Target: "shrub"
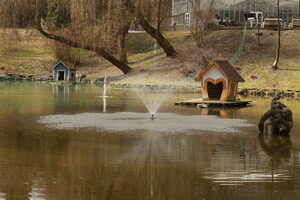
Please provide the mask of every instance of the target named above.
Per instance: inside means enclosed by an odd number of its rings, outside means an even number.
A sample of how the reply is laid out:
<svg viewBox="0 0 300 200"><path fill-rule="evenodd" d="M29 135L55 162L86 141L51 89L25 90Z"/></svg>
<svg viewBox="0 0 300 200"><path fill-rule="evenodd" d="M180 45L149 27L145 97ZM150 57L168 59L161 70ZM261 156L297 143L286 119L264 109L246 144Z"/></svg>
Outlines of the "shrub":
<svg viewBox="0 0 300 200"><path fill-rule="evenodd" d="M74 66L78 66L80 63L80 54L74 49L68 46L58 42L54 42L53 44L53 48L55 56L55 57L57 60L58 61L62 61L68 64L70 64Z"/></svg>

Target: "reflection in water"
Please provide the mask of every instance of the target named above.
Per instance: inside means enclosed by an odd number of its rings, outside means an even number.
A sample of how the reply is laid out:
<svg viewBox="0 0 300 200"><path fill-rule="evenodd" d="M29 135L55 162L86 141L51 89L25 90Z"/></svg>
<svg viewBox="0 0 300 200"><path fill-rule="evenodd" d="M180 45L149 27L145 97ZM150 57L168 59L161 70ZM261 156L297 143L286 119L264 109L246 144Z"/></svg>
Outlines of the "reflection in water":
<svg viewBox="0 0 300 200"><path fill-rule="evenodd" d="M279 183L283 181L292 181L293 179L289 171L285 170L279 169L281 162L289 163L289 159L291 155L292 144L289 135L281 136L269 134L259 134L259 142L262 149L270 158L270 170L256 170L246 171L236 170L238 171L233 170L213 172L207 172L204 178L212 181L221 185L240 185L246 183Z"/></svg>
<svg viewBox="0 0 300 200"><path fill-rule="evenodd" d="M289 174L288 176L286 171L277 172L276 174L270 173L266 171L253 171L246 173L248 172L233 171L230 171L226 172L219 172L213 173L211 172L206 174L205 179L211 180L215 183L217 183L221 185L239 185L247 183L279 183L283 181L287 181L292 180L292 178Z"/></svg>
<svg viewBox="0 0 300 200"><path fill-rule="evenodd" d="M59 107L65 106L68 101L69 103L70 93L70 86L62 85L53 85L53 92L54 100L54 104Z"/></svg>
<svg viewBox="0 0 300 200"><path fill-rule="evenodd" d="M5 198L6 194L0 192L0 200L6 200L6 196Z"/></svg>
<svg viewBox="0 0 300 200"><path fill-rule="evenodd" d="M200 110L200 111L202 115L211 115L220 116L222 118L239 118L241 117L237 114L239 110L244 109L246 108L204 108Z"/></svg>
<svg viewBox="0 0 300 200"><path fill-rule="evenodd" d="M162 159L166 156L168 155L167 149L166 148L167 146L163 140L156 134L148 134L140 139L137 144L133 145L133 146L130 150L126 152L122 152L120 156L114 161L119 163L125 161L123 160L128 160L132 159L140 162L144 162L150 158L148 157L152 158L149 160L153 160L153 158L158 159ZM168 151L170 151L170 148L168 144Z"/></svg>
<svg viewBox="0 0 300 200"><path fill-rule="evenodd" d="M32 185L31 186L31 192L29 194L29 200L45 200L47 199L46 196L45 192L46 190L44 186L44 182L42 178L35 178L33 181Z"/></svg>
<svg viewBox="0 0 300 200"><path fill-rule="evenodd" d="M256 127L252 126L240 128L236 127L236 119L246 119L248 124L256 124L265 108L269 106L269 99L255 99L256 106L240 109L214 109L212 113L207 109L200 109L184 107L174 107L172 102L188 98L195 98L199 94L175 93L162 106L159 110L167 115L157 115L157 122L150 120L145 108L134 91L110 89L109 94L115 97L110 99L108 112L123 113L130 112L134 115L113 115L110 121L110 126L118 127L118 120L134 124L144 127L152 123L160 123L159 127L168 130L162 133L156 131L128 129L117 132L85 128L79 129L47 129L44 124L36 123L43 116L65 116L69 119L77 115L73 113L86 113L88 120L94 112L101 123L105 123L109 113L103 113L99 119L98 111L103 109L99 103L99 97L103 94L101 88L92 85L64 86L59 87L48 84L32 83L0 83L0 199L12 200L27 199L67 199L142 200L191 200L195 199L216 200L238 200L255 199L278 200L286 199L295 200L300 196L300 136L296 132L300 127L295 123L295 127L292 131L291 138L259 138ZM223 118L228 118L232 126L243 132L227 134L214 130L207 132L200 130L192 131L184 129L179 133L170 131L183 126L191 128L201 118L200 125L214 127L221 122L220 129L228 128L227 119ZM285 103L295 112L295 122L300 121L298 110L300 101L285 100ZM85 114L79 114L80 119L85 123ZM169 125L164 117L171 120ZM191 122L186 119L199 119ZM66 122L61 117L59 122Z"/></svg>
<svg viewBox="0 0 300 200"><path fill-rule="evenodd" d="M281 135L265 134L259 134L259 141L260 145L263 150L270 158L270 164L272 168L273 169L277 169L282 162L288 162L291 156L292 143L289 135L279 136Z"/></svg>
<svg viewBox="0 0 300 200"><path fill-rule="evenodd" d="M107 92L106 79L105 77L105 82L104 86L102 100L103 98L103 112L106 113L107 97L108 99Z"/></svg>
<svg viewBox="0 0 300 200"><path fill-rule="evenodd" d="M105 92L103 98L102 96L103 102L103 113L106 113L107 101L106 93Z"/></svg>

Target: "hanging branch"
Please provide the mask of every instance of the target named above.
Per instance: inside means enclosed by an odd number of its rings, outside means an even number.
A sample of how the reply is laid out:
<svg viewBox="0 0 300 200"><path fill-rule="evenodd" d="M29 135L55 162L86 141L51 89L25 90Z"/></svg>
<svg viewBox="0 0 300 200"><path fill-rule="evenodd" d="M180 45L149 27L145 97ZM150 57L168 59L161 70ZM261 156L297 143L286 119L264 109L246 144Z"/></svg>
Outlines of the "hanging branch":
<svg viewBox="0 0 300 200"><path fill-rule="evenodd" d="M47 38L64 44L70 46L74 48L78 48L96 52L97 54L105 59L111 63L118 68L125 74L129 73L132 69L131 67L130 67L125 63L118 59L102 48L94 45L84 44L79 43L74 40L66 38L65 37L54 34L49 33L44 30L41 24L41 10L39 2L37 2L36 7L36 27L35 27L43 36Z"/></svg>

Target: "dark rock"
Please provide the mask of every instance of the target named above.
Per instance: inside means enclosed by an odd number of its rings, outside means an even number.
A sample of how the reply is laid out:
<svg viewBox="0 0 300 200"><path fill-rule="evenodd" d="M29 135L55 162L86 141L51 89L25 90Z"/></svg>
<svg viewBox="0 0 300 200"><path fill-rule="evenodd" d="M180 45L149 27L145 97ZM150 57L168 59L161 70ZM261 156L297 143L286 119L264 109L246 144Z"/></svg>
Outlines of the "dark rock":
<svg viewBox="0 0 300 200"><path fill-rule="evenodd" d="M244 95L248 95L249 93L248 89L244 88L240 89L238 89L238 94Z"/></svg>
<svg viewBox="0 0 300 200"><path fill-rule="evenodd" d="M4 74L9 77L14 77L16 75L13 73L8 72Z"/></svg>
<svg viewBox="0 0 300 200"><path fill-rule="evenodd" d="M28 75L27 78L34 79L35 77L35 75Z"/></svg>
<svg viewBox="0 0 300 200"><path fill-rule="evenodd" d="M276 135L285 134L289 134L290 130L292 129L293 125L292 111L285 105L279 101L281 97L280 95L274 97L271 103L271 108L267 111L264 114L261 118L259 124L259 128L260 132L265 133L271 133Z"/></svg>

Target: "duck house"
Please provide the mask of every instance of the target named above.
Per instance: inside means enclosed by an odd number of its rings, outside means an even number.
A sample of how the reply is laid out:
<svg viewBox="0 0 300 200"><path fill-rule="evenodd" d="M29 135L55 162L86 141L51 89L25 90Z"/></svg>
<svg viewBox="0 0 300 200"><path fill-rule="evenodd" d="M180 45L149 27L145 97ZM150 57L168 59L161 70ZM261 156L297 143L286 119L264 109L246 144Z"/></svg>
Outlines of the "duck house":
<svg viewBox="0 0 300 200"><path fill-rule="evenodd" d="M76 81L76 69L74 68L69 67L61 61L59 63L54 66L53 71L53 80L56 81Z"/></svg>
<svg viewBox="0 0 300 200"><path fill-rule="evenodd" d="M226 60L213 60L199 75L196 79L197 81L201 81L203 101L236 101L236 97L237 93L238 85L239 82L244 82L244 80L233 66Z"/></svg>

